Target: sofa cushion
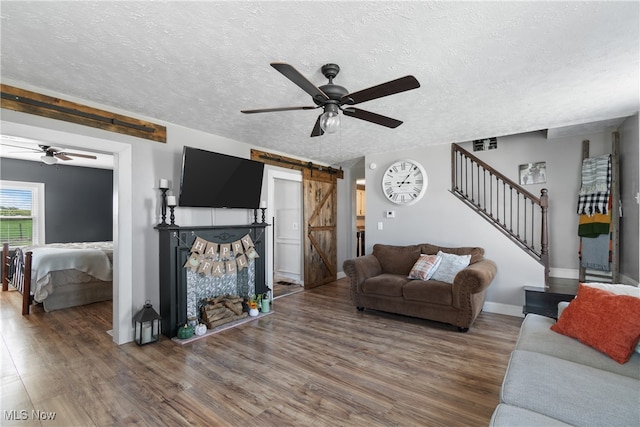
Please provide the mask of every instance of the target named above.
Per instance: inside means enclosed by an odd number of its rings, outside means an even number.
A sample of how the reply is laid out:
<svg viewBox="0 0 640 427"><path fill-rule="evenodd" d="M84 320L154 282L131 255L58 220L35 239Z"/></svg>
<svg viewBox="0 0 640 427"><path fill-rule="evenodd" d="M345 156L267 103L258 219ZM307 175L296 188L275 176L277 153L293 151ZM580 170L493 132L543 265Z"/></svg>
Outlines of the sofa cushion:
<svg viewBox="0 0 640 427"><path fill-rule="evenodd" d="M396 274L407 276L415 263L421 254L420 249L420 245L396 246L391 245L375 244L373 247L373 255L379 260L383 273Z"/></svg>
<svg viewBox="0 0 640 427"><path fill-rule="evenodd" d="M472 255L459 255L447 253L440 251L436 254L442 258L442 259L438 267L432 277L433 280L449 283L453 283L456 274L468 266Z"/></svg>
<svg viewBox="0 0 640 427"><path fill-rule="evenodd" d="M449 306L453 304L452 288L451 284L433 280L426 281L416 280L412 280L405 284L402 289L404 300L425 302Z"/></svg>
<svg viewBox="0 0 640 427"><path fill-rule="evenodd" d="M489 425L491 427L503 426L506 427L523 427L540 426L551 427L570 426L570 425L536 412L531 411L514 406L502 403L497 406L492 415Z"/></svg>
<svg viewBox="0 0 640 427"><path fill-rule="evenodd" d="M480 261L484 259L484 249L479 247L463 247L453 248L443 247L426 243L421 245L421 254L436 254L440 251L447 253L458 255L471 255L470 265Z"/></svg>
<svg viewBox="0 0 640 427"><path fill-rule="evenodd" d="M413 279L424 280L429 280L436 270L441 262L442 258L436 255L420 255L419 259L416 262L413 266L407 278Z"/></svg>
<svg viewBox="0 0 640 427"><path fill-rule="evenodd" d="M606 355L572 338L554 332L549 328L555 323L554 319L535 314L529 312L523 321L515 349L536 352L571 361L595 368L606 370L635 379L640 381L640 354L634 353L628 362L624 364L619 364Z"/></svg>
<svg viewBox="0 0 640 427"><path fill-rule="evenodd" d="M539 353L519 350L515 350L511 356L502 386L501 395L502 402L542 414L569 424L580 426L626 426L637 425L640 418L640 407L638 403L638 380Z"/></svg>
<svg viewBox="0 0 640 427"><path fill-rule="evenodd" d="M369 278L363 281L361 286L364 294L372 294L384 296L398 297L402 297L403 292L402 289L404 285L411 281L404 275L386 274L385 273Z"/></svg>
<svg viewBox="0 0 640 427"><path fill-rule="evenodd" d="M624 363L628 361L640 339L640 298L626 295L618 295L593 287L580 284L576 297L563 312L555 325L550 327L554 331L572 337L608 355L619 363Z"/></svg>

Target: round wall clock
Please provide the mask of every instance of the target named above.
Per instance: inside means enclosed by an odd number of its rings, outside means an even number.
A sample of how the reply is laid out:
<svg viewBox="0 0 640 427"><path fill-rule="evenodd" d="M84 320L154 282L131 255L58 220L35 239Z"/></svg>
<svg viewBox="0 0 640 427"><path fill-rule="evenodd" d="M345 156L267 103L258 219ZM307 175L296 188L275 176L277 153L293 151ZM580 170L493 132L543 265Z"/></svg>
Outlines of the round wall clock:
<svg viewBox="0 0 640 427"><path fill-rule="evenodd" d="M394 203L402 205L410 205L415 203L420 200L426 191L427 185L427 175L425 169L417 161L404 159L396 161L387 167L382 178L382 188L386 199Z"/></svg>

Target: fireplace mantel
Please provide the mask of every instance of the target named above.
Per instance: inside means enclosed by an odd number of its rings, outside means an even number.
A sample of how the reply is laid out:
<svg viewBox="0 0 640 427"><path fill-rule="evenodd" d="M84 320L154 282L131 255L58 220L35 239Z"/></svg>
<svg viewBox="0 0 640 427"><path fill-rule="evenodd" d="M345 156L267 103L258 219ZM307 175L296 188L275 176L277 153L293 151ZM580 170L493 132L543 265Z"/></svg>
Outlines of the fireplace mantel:
<svg viewBox="0 0 640 427"><path fill-rule="evenodd" d="M215 226L165 227L156 227L159 233L160 295L160 314L162 318L162 333L171 338L177 335L178 328L187 322L187 288L186 269L183 267L187 260L194 241L197 237L210 241L221 243L231 243L240 239L248 234L253 241L255 248L259 255L255 260L255 294L264 293L268 290L265 280L265 263L266 259L265 246L265 229L270 224L256 224Z"/></svg>

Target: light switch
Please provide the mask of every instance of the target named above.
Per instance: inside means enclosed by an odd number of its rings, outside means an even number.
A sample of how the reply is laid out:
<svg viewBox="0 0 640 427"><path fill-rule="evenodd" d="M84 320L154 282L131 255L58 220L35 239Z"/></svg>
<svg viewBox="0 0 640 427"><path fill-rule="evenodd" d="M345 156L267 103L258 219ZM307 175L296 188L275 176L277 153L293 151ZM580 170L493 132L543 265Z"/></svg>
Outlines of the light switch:
<svg viewBox="0 0 640 427"><path fill-rule="evenodd" d="M378 222L378 230L383 230L383 222Z"/></svg>

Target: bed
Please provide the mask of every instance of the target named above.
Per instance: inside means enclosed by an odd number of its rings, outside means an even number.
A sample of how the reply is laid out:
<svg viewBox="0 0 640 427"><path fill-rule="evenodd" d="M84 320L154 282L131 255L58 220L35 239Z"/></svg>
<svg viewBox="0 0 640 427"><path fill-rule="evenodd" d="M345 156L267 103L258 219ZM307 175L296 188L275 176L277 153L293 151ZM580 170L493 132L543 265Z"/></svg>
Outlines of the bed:
<svg viewBox="0 0 640 427"><path fill-rule="evenodd" d="M32 302L41 303L46 312L112 299L113 253L113 242L107 242L58 243L17 248L11 251L7 243L3 244L2 290L7 291L10 285L23 295L22 315L29 314L29 308Z"/></svg>

